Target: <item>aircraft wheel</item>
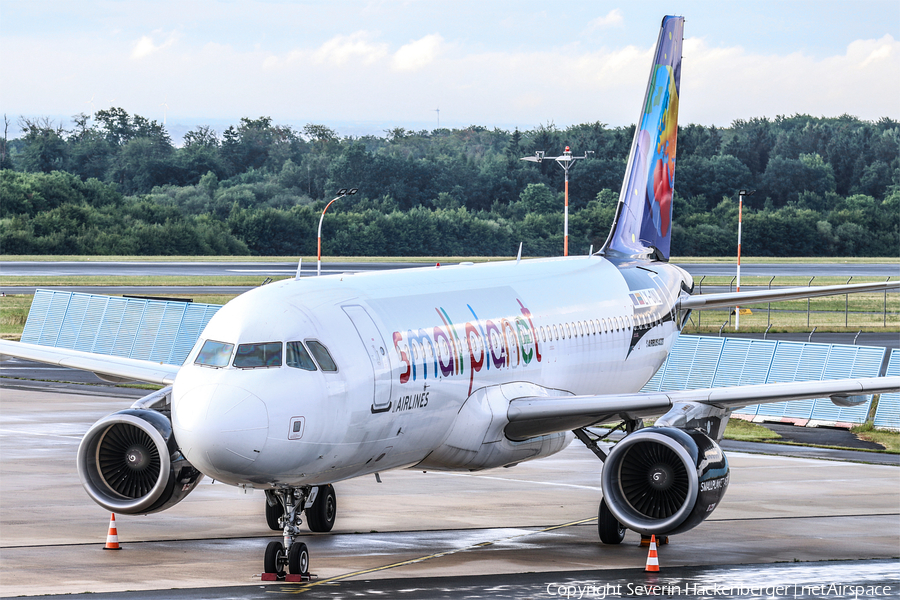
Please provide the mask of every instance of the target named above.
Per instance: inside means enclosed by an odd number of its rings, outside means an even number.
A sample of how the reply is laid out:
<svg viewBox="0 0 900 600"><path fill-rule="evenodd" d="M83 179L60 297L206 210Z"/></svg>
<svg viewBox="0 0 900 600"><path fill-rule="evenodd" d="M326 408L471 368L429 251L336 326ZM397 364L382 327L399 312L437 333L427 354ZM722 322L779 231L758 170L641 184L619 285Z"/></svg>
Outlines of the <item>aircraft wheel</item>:
<svg viewBox="0 0 900 600"><path fill-rule="evenodd" d="M289 569L292 575L308 575L309 571L309 553L306 544L300 542L296 542L291 545L289 553Z"/></svg>
<svg viewBox="0 0 900 600"><path fill-rule="evenodd" d="M615 517L609 510L604 498L600 503L598 515L598 529L600 540L605 544L619 544L624 540L626 529Z"/></svg>
<svg viewBox="0 0 900 600"><path fill-rule="evenodd" d="M268 544L266 548L264 560L264 573L275 573L279 578L285 575L284 566L284 547L281 542L273 541Z"/></svg>
<svg viewBox="0 0 900 600"><path fill-rule="evenodd" d="M277 503L273 506L269 505L268 500L266 503L266 520L270 529L276 531L282 531L283 528L279 525L279 519L283 514L284 509L281 503Z"/></svg>
<svg viewBox="0 0 900 600"><path fill-rule="evenodd" d="M308 525L311 531L316 532L327 532L331 531L334 525L336 517L336 495L333 487L330 483L319 487L317 496L312 506L306 509L306 513Z"/></svg>

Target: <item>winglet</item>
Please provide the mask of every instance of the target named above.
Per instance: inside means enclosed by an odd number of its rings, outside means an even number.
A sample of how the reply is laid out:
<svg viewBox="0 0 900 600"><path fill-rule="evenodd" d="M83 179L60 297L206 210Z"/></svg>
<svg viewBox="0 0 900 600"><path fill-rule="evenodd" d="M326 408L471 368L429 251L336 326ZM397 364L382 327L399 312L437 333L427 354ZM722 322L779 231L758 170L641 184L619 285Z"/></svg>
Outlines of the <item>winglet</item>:
<svg viewBox="0 0 900 600"><path fill-rule="evenodd" d="M666 16L662 22L654 59L640 115L627 165L616 214L609 236L601 251L602 255L669 260L672 223L672 199L676 153L677 119L680 94L680 78L684 17Z"/></svg>

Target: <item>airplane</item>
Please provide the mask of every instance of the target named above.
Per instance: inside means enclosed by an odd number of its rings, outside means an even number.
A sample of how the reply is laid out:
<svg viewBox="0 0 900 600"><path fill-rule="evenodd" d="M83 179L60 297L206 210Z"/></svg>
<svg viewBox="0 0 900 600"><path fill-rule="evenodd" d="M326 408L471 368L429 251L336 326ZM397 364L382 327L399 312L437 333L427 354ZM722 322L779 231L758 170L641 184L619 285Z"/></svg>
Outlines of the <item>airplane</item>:
<svg viewBox="0 0 900 600"><path fill-rule="evenodd" d="M639 393L664 362L693 309L889 289L897 282L696 295L690 274L669 262L684 17L664 17L612 227L602 250L588 255L454 265L284 280L256 288L230 301L213 316L182 366L0 340L1 354L88 370L110 380L136 380L168 386L95 423L84 436L77 453L77 469L88 496L108 510L130 515L160 512L186 498L204 476L231 485L265 490L267 524L283 538L269 543L263 559L265 573L308 575L310 550L299 538L303 513L312 532L330 532L336 519L335 482L394 469L474 471L508 466L553 455L578 438L603 462L597 526L601 543L619 544L628 528L643 535L673 535L695 528L721 503L729 482L729 462L718 444L733 409L758 403L828 397L841 406L860 403L870 394L900 391L900 377L861 378L652 393ZM590 426L618 421L626 436L607 452ZM658 417L653 426L643 427L645 417Z"/></svg>

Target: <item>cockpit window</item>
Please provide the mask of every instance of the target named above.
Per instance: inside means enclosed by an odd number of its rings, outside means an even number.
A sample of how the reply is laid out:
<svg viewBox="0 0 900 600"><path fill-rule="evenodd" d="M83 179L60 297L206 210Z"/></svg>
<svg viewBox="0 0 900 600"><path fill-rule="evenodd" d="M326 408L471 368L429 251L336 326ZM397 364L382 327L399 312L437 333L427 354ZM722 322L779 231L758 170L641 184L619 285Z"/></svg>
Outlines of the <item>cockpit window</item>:
<svg viewBox="0 0 900 600"><path fill-rule="evenodd" d="M311 353L316 360L323 371L338 371L337 367L326 347L316 340L307 340L306 343Z"/></svg>
<svg viewBox="0 0 900 600"><path fill-rule="evenodd" d="M233 364L236 368L257 368L280 367L282 364L282 342L269 342L267 343L243 344L239 345L237 351Z"/></svg>
<svg viewBox="0 0 900 600"><path fill-rule="evenodd" d="M206 340L203 345L194 362L196 364L211 367L223 367L227 366L235 344L221 342L210 340Z"/></svg>
<svg viewBox="0 0 900 600"><path fill-rule="evenodd" d="M287 342L286 357L286 365L289 367L297 368L309 371L316 371L316 366L303 344L298 340L293 342Z"/></svg>

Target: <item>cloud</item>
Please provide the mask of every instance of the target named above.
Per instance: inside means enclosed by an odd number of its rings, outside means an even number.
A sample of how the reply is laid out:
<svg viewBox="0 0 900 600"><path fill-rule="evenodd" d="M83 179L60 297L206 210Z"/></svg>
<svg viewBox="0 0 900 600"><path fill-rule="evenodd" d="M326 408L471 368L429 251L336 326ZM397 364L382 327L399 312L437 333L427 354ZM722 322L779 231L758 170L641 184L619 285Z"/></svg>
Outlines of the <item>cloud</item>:
<svg viewBox="0 0 900 600"><path fill-rule="evenodd" d="M441 125L457 126L473 124L524 129L552 121L559 126L597 121L616 126L636 121L650 66L653 41L590 50L578 43L543 50L527 44L498 49L422 33L402 46L380 33L361 30L291 47L248 40L199 43L156 30L108 40L58 37L50 40L0 37L0 55L8 58L2 65L4 101L10 113L67 116L84 110L93 95L99 108L103 99L112 98L127 111L162 121L164 111L159 106L168 93L168 122L187 114L199 124L205 119L268 115L278 121L303 120L331 124L342 122L389 122L412 129L434 122L439 105ZM735 45L713 45L703 38L685 39L679 122L727 126L737 119L805 113L817 116L855 115L867 120L900 117L896 100L900 95L900 42L888 35L853 41L825 58L802 52L775 54L773 50L752 51ZM240 81L222 95L221 82Z"/></svg>
<svg viewBox="0 0 900 600"><path fill-rule="evenodd" d="M588 32L613 27L619 28L624 26L624 17L622 11L619 9L612 9L607 15L596 18L589 22L587 29Z"/></svg>
<svg viewBox="0 0 900 600"><path fill-rule="evenodd" d="M876 40L858 40L849 44L845 53L820 59L798 52L782 55L764 55L747 52L741 47L711 48L700 38L685 39L682 69L682 106L691 122L727 124L737 118L799 114L810 114L814 116L834 116L849 114L869 120L876 120L883 116L897 117L896 97L900 97L900 80L895 76L900 70L900 43L888 35Z"/></svg>
<svg viewBox="0 0 900 600"><path fill-rule="evenodd" d="M434 61L440 51L444 39L438 34L429 34L418 40L409 43L398 49L393 58L392 64L394 69L401 71L413 71L421 69Z"/></svg>
<svg viewBox="0 0 900 600"><path fill-rule="evenodd" d="M889 34L878 40L855 41L848 48L848 57L852 57L857 59L862 56L866 56L859 64L859 68L865 68L873 63L889 59L896 49L897 45ZM896 60L896 53L894 57Z"/></svg>
<svg viewBox="0 0 900 600"><path fill-rule="evenodd" d="M364 31L360 31L347 35L338 35L324 43L312 54L312 58L319 63L329 63L335 65L343 65L352 60L357 60L366 65L372 64L388 54L387 44L381 43L374 43L370 41L372 35Z"/></svg>
<svg viewBox="0 0 900 600"><path fill-rule="evenodd" d="M144 35L134 44L131 55L131 59L142 59L154 53L175 43L175 38L174 34L170 34L167 40L160 45L156 45L153 38L149 35Z"/></svg>

